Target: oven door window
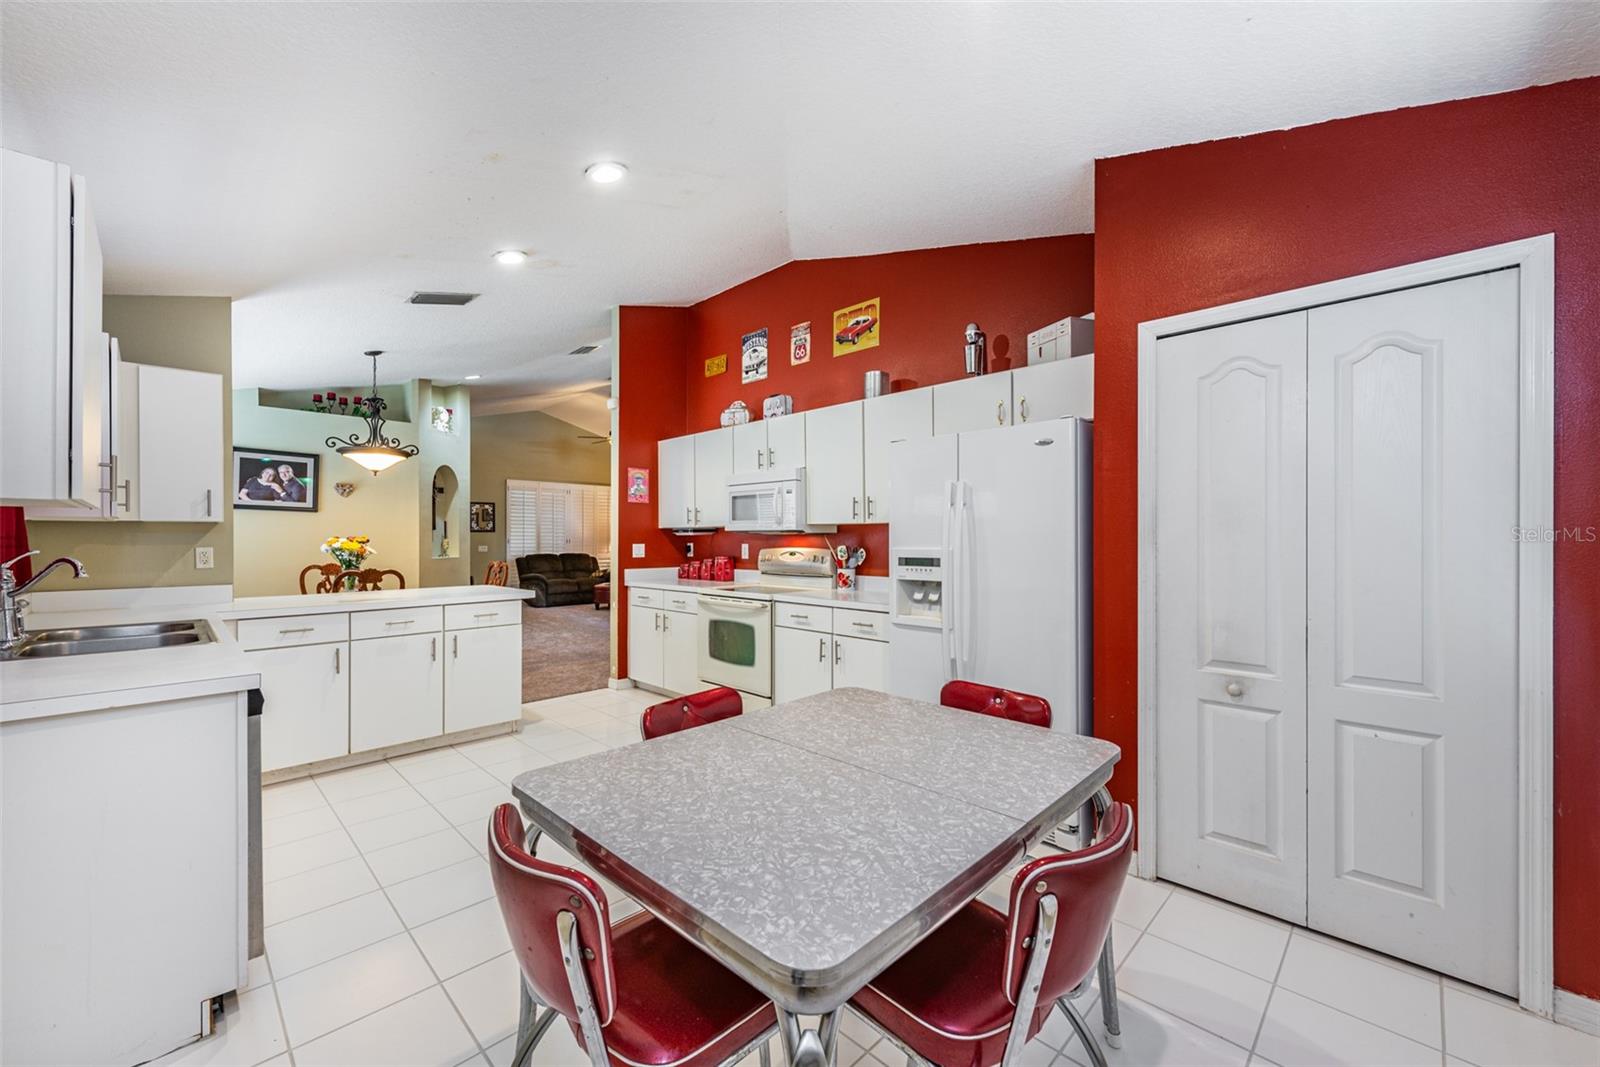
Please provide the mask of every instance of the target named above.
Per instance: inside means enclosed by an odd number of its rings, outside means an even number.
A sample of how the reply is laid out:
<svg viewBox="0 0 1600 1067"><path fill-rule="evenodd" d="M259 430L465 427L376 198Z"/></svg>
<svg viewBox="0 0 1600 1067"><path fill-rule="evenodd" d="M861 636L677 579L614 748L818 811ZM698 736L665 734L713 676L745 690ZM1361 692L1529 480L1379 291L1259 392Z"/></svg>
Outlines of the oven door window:
<svg viewBox="0 0 1600 1067"><path fill-rule="evenodd" d="M756 629L749 623L729 620L711 619L708 626L708 652L712 660L734 666L753 668L757 664Z"/></svg>

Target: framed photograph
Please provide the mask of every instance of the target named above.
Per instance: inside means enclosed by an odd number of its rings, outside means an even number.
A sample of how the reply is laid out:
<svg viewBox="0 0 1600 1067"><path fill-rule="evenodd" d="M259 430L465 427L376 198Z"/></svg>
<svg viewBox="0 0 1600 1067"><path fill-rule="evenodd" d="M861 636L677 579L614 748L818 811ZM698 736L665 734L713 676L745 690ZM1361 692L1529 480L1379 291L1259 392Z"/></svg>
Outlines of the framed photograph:
<svg viewBox="0 0 1600 1067"><path fill-rule="evenodd" d="M292 451L235 447L233 451L232 488L235 508L304 512L318 511L318 488L320 480L320 456Z"/></svg>
<svg viewBox="0 0 1600 1067"><path fill-rule="evenodd" d="M496 532L496 502L471 502L469 506L469 532Z"/></svg>

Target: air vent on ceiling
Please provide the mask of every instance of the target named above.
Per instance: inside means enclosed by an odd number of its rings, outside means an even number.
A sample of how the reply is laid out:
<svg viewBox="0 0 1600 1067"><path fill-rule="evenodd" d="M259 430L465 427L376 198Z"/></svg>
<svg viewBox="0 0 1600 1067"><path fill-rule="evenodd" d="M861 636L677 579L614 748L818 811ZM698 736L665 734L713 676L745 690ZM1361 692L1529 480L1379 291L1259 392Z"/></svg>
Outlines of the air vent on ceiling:
<svg viewBox="0 0 1600 1067"><path fill-rule="evenodd" d="M569 355L583 355L591 353L597 350L598 345L589 344L579 346L570 352Z"/></svg>
<svg viewBox="0 0 1600 1067"><path fill-rule="evenodd" d="M407 301L412 304L424 305L462 306L477 298L481 294L471 293L445 292L436 292L420 291L412 294Z"/></svg>

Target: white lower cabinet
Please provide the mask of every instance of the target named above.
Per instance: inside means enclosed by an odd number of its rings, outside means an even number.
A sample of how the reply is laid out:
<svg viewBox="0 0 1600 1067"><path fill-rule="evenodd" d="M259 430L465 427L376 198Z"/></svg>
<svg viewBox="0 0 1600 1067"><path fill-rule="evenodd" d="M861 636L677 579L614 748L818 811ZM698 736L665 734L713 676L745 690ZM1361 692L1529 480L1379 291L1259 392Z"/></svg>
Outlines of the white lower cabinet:
<svg viewBox="0 0 1600 1067"><path fill-rule="evenodd" d="M774 702L779 704L830 690L833 684L832 645L834 639L830 635L807 630L776 627L774 631Z"/></svg>
<svg viewBox="0 0 1600 1067"><path fill-rule="evenodd" d="M833 638L834 645L833 668L833 688L856 687L880 691L887 689L887 662L888 644L884 641L853 637L837 636Z"/></svg>
<svg viewBox="0 0 1600 1067"><path fill-rule="evenodd" d="M350 752L350 648L347 642L252 651L245 654L260 674L264 701L261 722L261 770L270 771L343 756Z"/></svg>
<svg viewBox="0 0 1600 1067"><path fill-rule="evenodd" d="M453 732L519 719L521 703L521 628L519 624L487 627L446 632L445 638L450 651L445 663L444 700L444 732Z"/></svg>
<svg viewBox="0 0 1600 1067"><path fill-rule="evenodd" d="M782 703L837 688L858 687L887 692L887 663L888 647L882 623L887 618L881 614L856 610L804 607L780 604L774 634L774 703Z"/></svg>
<svg viewBox="0 0 1600 1067"><path fill-rule="evenodd" d="M684 694L696 692L706 687L701 684L698 674L698 613L661 611L661 642L663 670L661 687L672 693Z"/></svg>
<svg viewBox="0 0 1600 1067"><path fill-rule="evenodd" d="M445 635L435 632L352 641L351 649L350 746L352 752L370 750L439 735L444 731L443 700L444 666L440 647Z"/></svg>

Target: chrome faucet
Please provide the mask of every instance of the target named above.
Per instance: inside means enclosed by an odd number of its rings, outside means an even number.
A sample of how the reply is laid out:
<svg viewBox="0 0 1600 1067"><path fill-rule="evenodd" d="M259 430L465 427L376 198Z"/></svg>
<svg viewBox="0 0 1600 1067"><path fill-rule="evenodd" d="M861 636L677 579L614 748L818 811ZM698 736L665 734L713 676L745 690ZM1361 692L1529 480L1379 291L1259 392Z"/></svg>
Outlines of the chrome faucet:
<svg viewBox="0 0 1600 1067"><path fill-rule="evenodd" d="M28 557L39 553L37 549L18 556L0 565L0 630L0 651L12 651L24 641L25 633L21 612L27 605L27 601L19 599L21 595L38 583L59 566L71 566L76 580L90 576L80 561L71 557L58 557L46 565L27 582L19 585L11 566Z"/></svg>

